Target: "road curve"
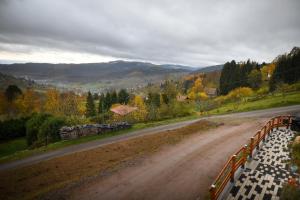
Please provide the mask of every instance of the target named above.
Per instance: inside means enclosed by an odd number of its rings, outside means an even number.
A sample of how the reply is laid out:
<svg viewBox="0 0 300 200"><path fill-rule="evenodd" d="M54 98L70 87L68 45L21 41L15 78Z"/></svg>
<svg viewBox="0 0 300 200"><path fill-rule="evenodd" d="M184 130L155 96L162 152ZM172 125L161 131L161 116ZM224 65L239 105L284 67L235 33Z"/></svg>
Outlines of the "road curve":
<svg viewBox="0 0 300 200"><path fill-rule="evenodd" d="M99 147L110 144L116 142L129 139L146 135L158 133L162 131L176 129L190 124L197 121L204 119L224 118L231 117L236 117L240 118L249 117L271 117L275 115L284 114L291 114L300 112L300 105L295 105L293 106L282 107L276 108L268 109L246 112L237 113L204 117L192 120L174 123L150 128L146 128L141 130L133 131L126 134L115 136L112 137L80 144L71 146L56 150L36 155L26 158L8 163L0 164L0 170L12 169L12 168L25 166L29 165L46 160L77 152L84 151Z"/></svg>

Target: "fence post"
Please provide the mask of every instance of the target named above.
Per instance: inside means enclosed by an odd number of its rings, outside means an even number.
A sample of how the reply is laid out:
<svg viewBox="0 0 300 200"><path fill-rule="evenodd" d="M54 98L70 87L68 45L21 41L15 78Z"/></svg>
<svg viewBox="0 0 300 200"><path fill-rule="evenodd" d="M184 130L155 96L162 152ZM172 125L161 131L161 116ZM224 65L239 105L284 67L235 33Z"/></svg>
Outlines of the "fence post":
<svg viewBox="0 0 300 200"><path fill-rule="evenodd" d="M213 185L211 185L210 190L210 194L211 200L215 200L216 198L216 187L213 183Z"/></svg>
<svg viewBox="0 0 300 200"><path fill-rule="evenodd" d="M236 155L233 155L232 158L231 173L230 174L231 180L229 181L234 182L235 167L236 159Z"/></svg>
<svg viewBox="0 0 300 200"><path fill-rule="evenodd" d="M266 134L266 128L267 130L266 124L263 129L264 129L263 132L263 142L265 142Z"/></svg>
<svg viewBox="0 0 300 200"><path fill-rule="evenodd" d="M251 137L250 142L250 146L249 157L252 158L252 154L254 142L254 137Z"/></svg>
<svg viewBox="0 0 300 200"><path fill-rule="evenodd" d="M287 127L285 128L289 129L291 122L291 116L289 114L288 118L287 122L288 120Z"/></svg>
<svg viewBox="0 0 300 200"><path fill-rule="evenodd" d="M277 117L277 131L279 129L281 122L281 116Z"/></svg>
<svg viewBox="0 0 300 200"><path fill-rule="evenodd" d="M275 118L272 118L271 131L273 131L274 126Z"/></svg>
<svg viewBox="0 0 300 200"><path fill-rule="evenodd" d="M259 148L261 135L261 131L256 132L258 133L258 139L256 147L257 151Z"/></svg>
<svg viewBox="0 0 300 200"><path fill-rule="evenodd" d="M245 168L245 164L247 160L247 144L245 144L243 148L243 161L242 168L244 169Z"/></svg>

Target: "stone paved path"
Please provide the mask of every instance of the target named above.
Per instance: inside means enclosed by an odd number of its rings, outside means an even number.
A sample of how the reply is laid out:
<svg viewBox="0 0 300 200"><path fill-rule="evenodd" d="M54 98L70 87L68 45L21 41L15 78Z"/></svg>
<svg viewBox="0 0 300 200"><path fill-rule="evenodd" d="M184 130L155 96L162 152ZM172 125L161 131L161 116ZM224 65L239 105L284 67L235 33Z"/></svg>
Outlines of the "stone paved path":
<svg viewBox="0 0 300 200"><path fill-rule="evenodd" d="M290 159L290 154L288 150L288 145L289 141L293 138L294 134L293 132L285 128L281 128L272 132L266 141L257 152L252 161L247 164L244 171L240 175L235 182L228 195L226 199L230 200L234 199L241 200L268 200L279 199L282 189L283 183L287 182L289 178L299 178L299 175L291 173L288 167L287 163Z"/></svg>

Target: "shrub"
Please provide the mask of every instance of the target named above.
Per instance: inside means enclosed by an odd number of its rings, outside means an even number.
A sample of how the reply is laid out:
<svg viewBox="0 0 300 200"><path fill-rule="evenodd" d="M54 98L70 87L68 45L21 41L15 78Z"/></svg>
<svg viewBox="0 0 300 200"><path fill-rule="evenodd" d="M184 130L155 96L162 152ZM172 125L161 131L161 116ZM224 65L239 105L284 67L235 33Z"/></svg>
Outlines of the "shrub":
<svg viewBox="0 0 300 200"><path fill-rule="evenodd" d="M41 113L42 114L35 114L27 121L26 126L26 138L28 146L30 146L34 144L34 142L36 142L38 138L37 136L39 132L40 127L44 122L46 119L50 117L50 115L49 114L45 114Z"/></svg>
<svg viewBox="0 0 300 200"><path fill-rule="evenodd" d="M300 198L300 189L293 185L287 184L286 183L283 187L282 192L280 198L280 200L299 200Z"/></svg>
<svg viewBox="0 0 300 200"><path fill-rule="evenodd" d="M63 118L53 117L48 117L42 124L40 127L37 137L39 145L40 144L46 144L60 140L59 129L65 124L65 120Z"/></svg>
<svg viewBox="0 0 300 200"><path fill-rule="evenodd" d="M18 137L22 137L26 135L26 122L28 121L29 117L21 117L23 118L13 119L12 119L0 122L0 140L4 140L13 139Z"/></svg>

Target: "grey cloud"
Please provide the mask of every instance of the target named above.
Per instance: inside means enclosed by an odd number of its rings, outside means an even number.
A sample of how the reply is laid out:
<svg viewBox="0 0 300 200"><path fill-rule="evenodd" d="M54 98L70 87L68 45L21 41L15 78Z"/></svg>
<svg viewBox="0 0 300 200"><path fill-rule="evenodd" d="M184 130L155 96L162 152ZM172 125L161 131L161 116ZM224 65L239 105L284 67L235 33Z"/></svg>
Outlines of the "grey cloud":
<svg viewBox="0 0 300 200"><path fill-rule="evenodd" d="M300 13L300 0L272 0L220 1L214 0L208 1L192 0L188 1L178 0L158 0L154 1L140 0L118 1L114 0L106 1L76 0L12 0L10 1L0 1L0 50L5 51L14 51L9 45L25 45L15 51L33 51L39 48L49 48L103 55L119 58L143 60L155 62L176 63L199 66L222 63L232 59L243 60L249 58L261 61L265 60L269 61L277 55L289 50L294 46L300 46Z"/></svg>

